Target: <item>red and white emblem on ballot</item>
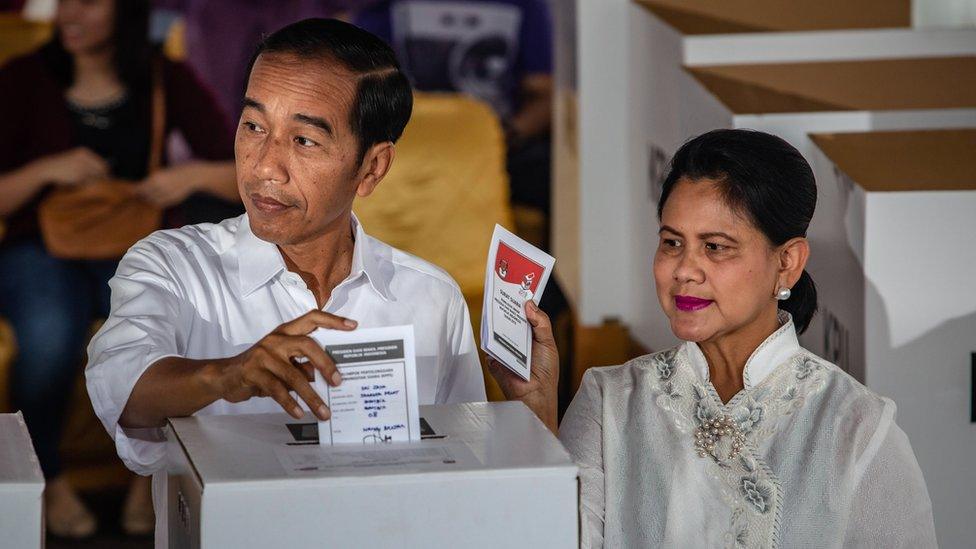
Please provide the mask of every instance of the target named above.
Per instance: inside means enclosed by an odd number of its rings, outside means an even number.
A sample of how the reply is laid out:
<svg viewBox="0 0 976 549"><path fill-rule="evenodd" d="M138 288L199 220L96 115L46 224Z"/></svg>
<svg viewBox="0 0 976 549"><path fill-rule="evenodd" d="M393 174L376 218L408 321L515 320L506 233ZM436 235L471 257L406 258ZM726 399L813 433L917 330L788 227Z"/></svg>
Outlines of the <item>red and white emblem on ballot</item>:
<svg viewBox="0 0 976 549"><path fill-rule="evenodd" d="M520 254L501 241L498 246L496 259L497 265L496 272L499 278L499 283L511 285L512 293L516 293L526 301L533 297L546 267Z"/></svg>
<svg viewBox="0 0 976 549"><path fill-rule="evenodd" d="M533 300L537 303L551 272L555 259L500 227L496 227L490 250L486 281L482 328L482 347L488 354L528 380L531 358L531 328L525 316L524 308L526 301Z"/></svg>

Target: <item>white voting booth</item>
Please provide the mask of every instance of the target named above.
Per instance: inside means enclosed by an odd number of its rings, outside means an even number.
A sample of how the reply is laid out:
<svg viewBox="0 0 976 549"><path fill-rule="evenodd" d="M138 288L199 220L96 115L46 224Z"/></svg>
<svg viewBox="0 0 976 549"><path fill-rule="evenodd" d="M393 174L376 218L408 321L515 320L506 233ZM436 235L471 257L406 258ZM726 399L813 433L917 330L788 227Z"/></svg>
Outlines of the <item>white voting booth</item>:
<svg viewBox="0 0 976 549"><path fill-rule="evenodd" d="M44 486L44 480L23 416L19 412L14 414L0 414L0 546L15 548L35 548L42 547L44 536L44 527L42 521L42 497Z"/></svg>
<svg viewBox="0 0 976 549"><path fill-rule="evenodd" d="M976 271L976 248L969 243L976 235L976 129L960 130L815 134L814 164L819 185L838 189L845 205L840 223L846 228L846 241L834 243L853 257L859 267L846 271L844 279L829 282L841 285L864 316L846 320L850 328L848 344L865 357L865 382L870 388L893 399L898 406L897 421L909 435L932 497L936 524L964 526L971 523L976 507L972 493L973 463L976 441L973 436L972 372L976 365L976 293L972 286ZM940 533L940 543L947 547L959 546ZM836 289L822 285L824 293Z"/></svg>
<svg viewBox="0 0 976 549"><path fill-rule="evenodd" d="M322 547L567 547L578 546L578 499L577 468L559 442L525 406L518 402L420 406L426 439L413 443L319 446L312 422L303 424L284 414L206 416L172 419L168 429L168 499L169 548Z"/></svg>

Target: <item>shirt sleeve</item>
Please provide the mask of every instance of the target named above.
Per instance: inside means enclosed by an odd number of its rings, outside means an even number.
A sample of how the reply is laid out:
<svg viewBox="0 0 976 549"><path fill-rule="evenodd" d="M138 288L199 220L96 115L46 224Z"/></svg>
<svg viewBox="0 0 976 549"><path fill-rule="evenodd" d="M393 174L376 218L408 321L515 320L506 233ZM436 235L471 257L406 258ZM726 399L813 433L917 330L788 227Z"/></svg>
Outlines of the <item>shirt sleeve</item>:
<svg viewBox="0 0 976 549"><path fill-rule="evenodd" d="M844 547L933 548L937 546L931 503L921 471L906 434L894 423L894 402L887 401L878 429L861 458L860 475L855 477L856 485Z"/></svg>
<svg viewBox="0 0 976 549"><path fill-rule="evenodd" d="M484 402L486 398L484 376L473 334L468 307L458 289L450 303L447 319L448 337L447 359L440 373L436 399L437 404L468 402Z"/></svg>
<svg viewBox="0 0 976 549"><path fill-rule="evenodd" d="M124 429L117 423L137 381L152 364L163 358L180 354L180 341L185 341L181 324L181 306L184 296L163 248L152 243L151 237L134 245L122 259L115 275L109 282L111 294L111 314L89 344L86 371L87 388L95 412L114 441L119 456L128 468L142 475L152 474L162 466L165 455L164 439L160 429Z"/></svg>
<svg viewBox="0 0 976 549"><path fill-rule="evenodd" d="M566 412L560 427L559 437L580 469L580 548L595 549L603 547L605 492L603 460L602 405L602 392L591 369L584 374L579 390Z"/></svg>

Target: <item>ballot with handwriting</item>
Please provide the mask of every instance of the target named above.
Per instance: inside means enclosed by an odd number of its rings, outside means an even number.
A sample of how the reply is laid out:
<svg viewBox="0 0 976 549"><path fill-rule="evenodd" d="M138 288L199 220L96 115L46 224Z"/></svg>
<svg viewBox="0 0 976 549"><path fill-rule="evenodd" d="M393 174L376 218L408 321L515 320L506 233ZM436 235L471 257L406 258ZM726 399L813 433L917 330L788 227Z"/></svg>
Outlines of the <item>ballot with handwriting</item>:
<svg viewBox="0 0 976 549"><path fill-rule="evenodd" d="M328 385L319 372L315 371L315 387L332 412L329 420L319 422L319 441L321 445L344 444L366 444L417 441L421 438L413 326L397 326L381 328L359 329L349 332L319 329L312 333L312 337L321 345L334 361L342 377L342 382L336 387Z"/></svg>

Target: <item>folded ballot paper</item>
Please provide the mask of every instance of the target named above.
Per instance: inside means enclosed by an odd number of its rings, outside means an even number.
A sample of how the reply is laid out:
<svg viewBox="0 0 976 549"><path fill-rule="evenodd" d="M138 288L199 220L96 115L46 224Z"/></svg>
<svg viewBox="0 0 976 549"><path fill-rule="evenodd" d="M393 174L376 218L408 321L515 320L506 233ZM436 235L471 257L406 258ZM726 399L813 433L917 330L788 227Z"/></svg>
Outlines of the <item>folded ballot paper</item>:
<svg viewBox="0 0 976 549"><path fill-rule="evenodd" d="M310 334L333 359L342 377L342 383L337 387L328 386L319 371L315 371L314 387L331 411L331 419L319 422L319 445L342 444L346 443L361 444L419 441L421 437L413 325L381 328L359 329L350 332L320 329Z"/></svg>
<svg viewBox="0 0 976 549"><path fill-rule="evenodd" d="M524 305L530 299L538 304L554 266L555 259L502 227L496 224L489 250L487 264L481 330L481 348L489 355L526 380L530 380L532 331L525 314Z"/></svg>

